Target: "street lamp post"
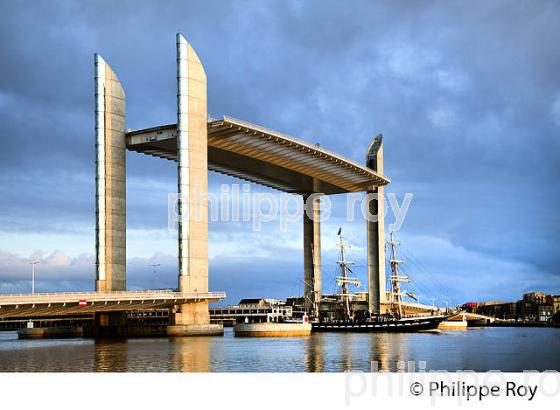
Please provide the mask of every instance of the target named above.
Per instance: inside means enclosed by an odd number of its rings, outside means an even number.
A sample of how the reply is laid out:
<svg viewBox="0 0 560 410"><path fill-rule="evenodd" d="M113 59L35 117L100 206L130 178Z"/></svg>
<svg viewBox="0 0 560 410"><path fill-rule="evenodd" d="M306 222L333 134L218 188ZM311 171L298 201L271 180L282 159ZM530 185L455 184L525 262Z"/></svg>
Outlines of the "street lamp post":
<svg viewBox="0 0 560 410"><path fill-rule="evenodd" d="M154 267L153 268L153 281L152 286L154 290L156 287L156 286L157 273L156 268L162 265L160 264L152 264L148 266Z"/></svg>
<svg viewBox="0 0 560 410"><path fill-rule="evenodd" d="M42 263L39 261L32 261L34 262L29 262L30 265L32 265L32 292L30 293L34 294L35 292L35 265Z"/></svg>

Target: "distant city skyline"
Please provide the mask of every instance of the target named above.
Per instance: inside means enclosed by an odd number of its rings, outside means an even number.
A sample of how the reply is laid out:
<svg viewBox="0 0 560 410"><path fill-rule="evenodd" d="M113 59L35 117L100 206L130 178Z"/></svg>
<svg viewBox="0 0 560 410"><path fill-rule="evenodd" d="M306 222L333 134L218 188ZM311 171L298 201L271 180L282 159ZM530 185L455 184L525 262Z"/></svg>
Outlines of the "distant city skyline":
<svg viewBox="0 0 560 410"><path fill-rule="evenodd" d="M560 199L557 180L560 175L560 87L557 74L560 6L555 2L527 3L503 1L471 8L468 4L360 3L351 8L336 2L321 2L321 7L295 2L171 2L165 3L123 1L114 6L114 19L107 19L102 4L55 1L47 3L4 2L0 4L0 59L4 75L0 79L0 120L2 124L0 159L0 293L15 293L31 291L31 260L42 260L36 268L36 292L94 289L95 206L93 96L93 53L100 52L117 72L127 91L127 126L134 129L175 122L175 31L182 31L197 50L208 74L209 113L215 118L227 113L335 150L361 164L372 136L384 133L385 174L393 181L386 189L401 201L407 191L414 195L399 235L405 256L417 260L404 268L418 281L422 302L455 305L471 301L512 300L529 291L560 294L557 243L560 221L555 205ZM291 221L281 233L277 221L263 224L261 232L252 231L252 222L217 222L209 224L210 289L228 292L227 304L245 297L285 298L303 292L302 223ZM177 286L176 233L168 231L167 196L176 190L176 163L127 153L127 280L130 289L151 287L154 264L158 264L158 287ZM333 196L332 217L322 225L324 293L335 291L336 231L343 225L357 276L366 281L365 221L347 222L344 196ZM210 173L210 190L219 194L221 184L240 183L232 178ZM256 192L279 192L253 185Z"/></svg>

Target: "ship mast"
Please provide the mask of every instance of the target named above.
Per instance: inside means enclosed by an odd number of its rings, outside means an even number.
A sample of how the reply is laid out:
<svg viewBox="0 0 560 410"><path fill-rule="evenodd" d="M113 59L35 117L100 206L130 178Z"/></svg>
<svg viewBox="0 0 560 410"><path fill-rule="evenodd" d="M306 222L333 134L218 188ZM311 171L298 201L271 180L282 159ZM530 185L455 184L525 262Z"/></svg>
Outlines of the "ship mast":
<svg viewBox="0 0 560 410"><path fill-rule="evenodd" d="M359 288L360 282L358 278L348 276L348 272L353 273L348 265L352 264L354 262L346 261L345 256L345 248L350 246L344 243L342 233L342 228L338 230L339 241L337 245L340 249L340 259L336 262L339 266L340 271L340 275L336 277L337 283L342 289L342 297L345 309L345 314L347 319L351 318L350 300L351 296L349 290L349 286L350 284L354 285Z"/></svg>
<svg viewBox="0 0 560 410"><path fill-rule="evenodd" d="M397 304L397 314L400 319L403 315L402 306L402 298L403 292L401 291L400 282L410 282L410 277L400 274L399 269L399 264L404 263L404 260L399 260L397 255L396 246L400 244L399 242L395 241L393 231L390 235L390 240L387 244L391 246L390 259L391 273L390 277L391 287L391 300L393 309Z"/></svg>

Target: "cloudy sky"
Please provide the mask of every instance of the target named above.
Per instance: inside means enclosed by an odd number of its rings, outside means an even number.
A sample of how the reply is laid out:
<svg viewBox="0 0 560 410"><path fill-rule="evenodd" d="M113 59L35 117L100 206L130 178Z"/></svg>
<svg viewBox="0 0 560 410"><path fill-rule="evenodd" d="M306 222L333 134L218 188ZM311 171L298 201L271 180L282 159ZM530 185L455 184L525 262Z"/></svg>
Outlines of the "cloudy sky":
<svg viewBox="0 0 560 410"><path fill-rule="evenodd" d="M361 163L370 138L381 132L385 137L385 172L393 181L387 190L401 198L408 191L414 196L400 235L404 254L415 261L406 268L416 279L416 290L426 302L431 297L454 304L472 300L515 300L525 291L538 290L560 293L559 249L560 155L560 4L556 1L433 2L247 1L1 1L0 6L0 293L30 291L30 260L41 259L37 272L37 291L93 289L94 283L94 177L93 54L98 51L117 72L127 95L127 127L135 129L175 122L175 33L181 31L196 49L208 73L209 113L213 116L232 115L327 147ZM302 293L302 223L292 222L282 233L276 220L254 233L251 223L213 223L210 227L210 289L227 291L230 303L249 296L280 297ZM167 229L167 195L176 190L176 170L173 162L127 153L128 288L135 289L152 286L151 263L161 263L157 287L176 286L176 233ZM358 276L365 280L365 224L361 221L349 222L335 209L330 220L322 225L324 292L333 292L336 254L334 243L339 224L344 226ZM211 190L240 181L211 173ZM344 204L344 198L337 197L333 204Z"/></svg>

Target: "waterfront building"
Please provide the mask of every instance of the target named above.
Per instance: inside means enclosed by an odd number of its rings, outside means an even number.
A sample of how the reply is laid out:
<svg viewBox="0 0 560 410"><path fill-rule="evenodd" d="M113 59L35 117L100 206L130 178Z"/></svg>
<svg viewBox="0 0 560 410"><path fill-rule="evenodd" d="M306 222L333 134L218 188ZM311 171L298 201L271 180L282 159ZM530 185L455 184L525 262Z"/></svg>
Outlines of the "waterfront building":
<svg viewBox="0 0 560 410"><path fill-rule="evenodd" d="M542 322L546 322L550 320L552 317L552 306L550 305L544 304L542 305L538 305L538 321Z"/></svg>
<svg viewBox="0 0 560 410"><path fill-rule="evenodd" d="M515 302L500 302L496 301L486 302L470 302L463 305L462 309L468 312L480 314L506 320L513 320L533 322L545 322L551 320L554 315L560 310L560 296L548 294L538 291L523 294L523 298Z"/></svg>
<svg viewBox="0 0 560 410"><path fill-rule="evenodd" d="M247 320L252 323L271 322L280 322L293 317L293 307L286 304L286 302L281 300L258 298L256 299L242 299L238 305L233 305L222 307L211 307L209 310L211 323L225 325L230 325L243 322Z"/></svg>
<svg viewBox="0 0 560 410"><path fill-rule="evenodd" d="M523 294L523 300L524 302L538 305L541 304L545 304L547 300L547 296L544 292L540 292L539 291L535 292L531 292Z"/></svg>
<svg viewBox="0 0 560 410"><path fill-rule="evenodd" d="M476 313L497 318L506 320L515 319L517 318L517 302L485 302L477 305Z"/></svg>
<svg viewBox="0 0 560 410"><path fill-rule="evenodd" d="M553 316L554 315L559 312L560 312L560 295L553 295L552 298Z"/></svg>

